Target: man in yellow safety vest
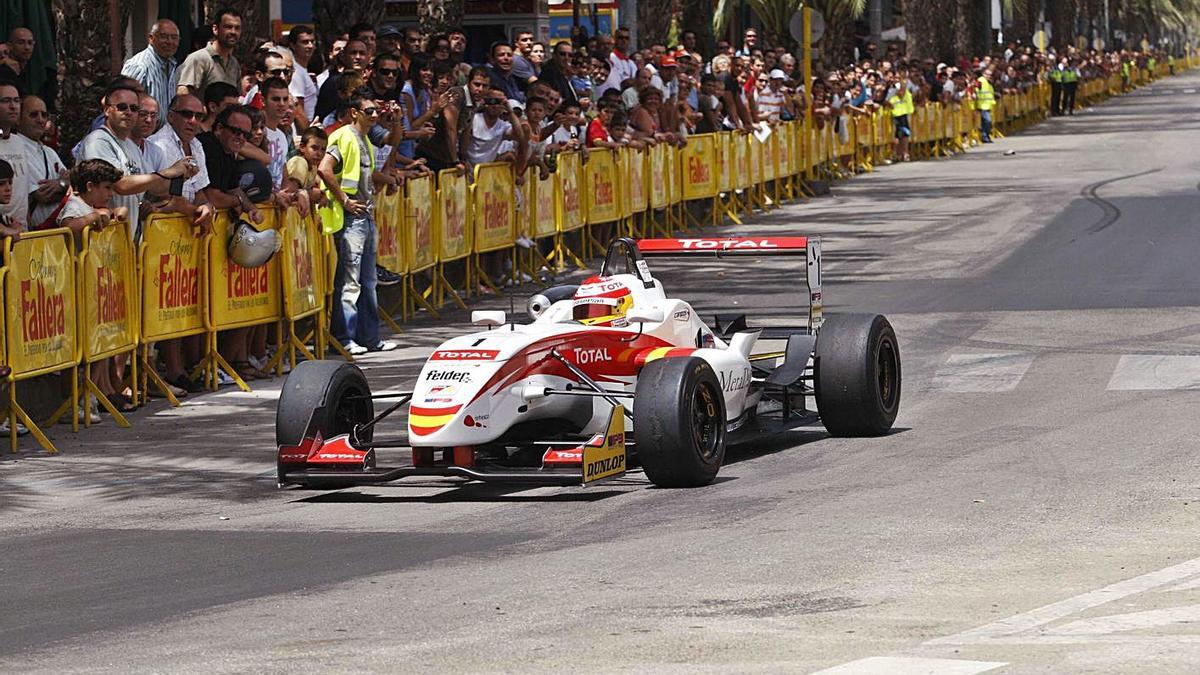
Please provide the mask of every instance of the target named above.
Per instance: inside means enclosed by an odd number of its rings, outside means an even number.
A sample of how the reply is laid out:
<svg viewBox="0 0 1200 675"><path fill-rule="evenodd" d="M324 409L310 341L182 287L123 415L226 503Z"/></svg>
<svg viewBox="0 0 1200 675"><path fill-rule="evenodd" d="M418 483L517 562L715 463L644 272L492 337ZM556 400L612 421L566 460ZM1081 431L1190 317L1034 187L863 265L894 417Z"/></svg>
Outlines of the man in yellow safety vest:
<svg viewBox="0 0 1200 675"><path fill-rule="evenodd" d="M1069 62L1064 58L1065 66L1062 71L1061 77L1063 93L1062 103L1060 113L1061 114L1073 115L1075 106L1076 95L1081 73L1074 59Z"/></svg>
<svg viewBox="0 0 1200 675"><path fill-rule="evenodd" d="M981 139L983 143L991 143L992 117L992 111L996 104L995 90L990 80L995 76L992 68L987 68L980 76L977 81L975 105L981 116Z"/></svg>
<svg viewBox="0 0 1200 675"><path fill-rule="evenodd" d="M888 91L887 104L890 108L894 126L894 132L896 140L895 158L899 161L909 161L909 140L912 135L910 124L910 115L915 112L914 102L907 75L901 72L892 74L893 81Z"/></svg>
<svg viewBox="0 0 1200 675"><path fill-rule="evenodd" d="M1062 62L1047 70L1046 77L1050 84L1050 108L1052 116L1059 116L1062 114L1063 68Z"/></svg>

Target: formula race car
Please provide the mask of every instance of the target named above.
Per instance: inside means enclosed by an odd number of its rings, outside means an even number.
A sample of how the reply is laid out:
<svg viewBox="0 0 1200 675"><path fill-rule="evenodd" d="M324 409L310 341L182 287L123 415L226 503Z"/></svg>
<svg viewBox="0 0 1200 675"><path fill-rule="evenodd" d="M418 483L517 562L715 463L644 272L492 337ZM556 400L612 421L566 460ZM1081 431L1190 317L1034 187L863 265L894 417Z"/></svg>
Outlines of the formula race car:
<svg viewBox="0 0 1200 675"><path fill-rule="evenodd" d="M432 352L411 391L373 394L360 368L342 361L310 361L299 364L286 380L278 406L276 425L278 483L330 489L385 482L408 476L457 476L476 480L583 486L617 477L638 465L653 484L665 487L703 486L715 480L728 445L819 422L834 436L878 436L889 432L899 409L902 367L896 333L883 315L822 315L820 239L781 238L614 239L598 274L577 285L552 286L528 300L532 323L518 324L500 311L475 311L471 319L488 330L449 339ZM668 297L645 260L652 256L725 257L794 256L805 261L804 273L782 283L806 286L807 321L804 325L751 327L745 315L718 315L711 327L683 300ZM407 404L407 437L375 439L377 425ZM392 467L376 466L376 448L411 448L411 461ZM773 343L783 349L755 352L756 345ZM392 399L378 415L374 402Z"/></svg>

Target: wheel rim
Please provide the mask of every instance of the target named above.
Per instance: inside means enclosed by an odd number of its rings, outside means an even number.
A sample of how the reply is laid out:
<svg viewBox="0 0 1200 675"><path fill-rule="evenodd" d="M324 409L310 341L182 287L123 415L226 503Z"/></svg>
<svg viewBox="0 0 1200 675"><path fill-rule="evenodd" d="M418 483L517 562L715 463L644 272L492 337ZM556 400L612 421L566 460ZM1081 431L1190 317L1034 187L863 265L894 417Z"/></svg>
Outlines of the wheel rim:
<svg viewBox="0 0 1200 675"><path fill-rule="evenodd" d="M691 404L692 420L692 430L695 446L703 460L712 461L717 457L721 448L724 428L720 413L719 398L720 394L707 383L700 383L693 391Z"/></svg>
<svg viewBox="0 0 1200 675"><path fill-rule="evenodd" d="M880 400L885 410L890 411L894 410L898 400L900 391L899 382L899 362L895 342L886 336L881 342L878 350L876 367Z"/></svg>
<svg viewBox="0 0 1200 675"><path fill-rule="evenodd" d="M365 408L363 404L365 393L355 386L343 391L339 397L332 417L333 421L333 427L332 431L334 435L350 433L354 428L364 417Z"/></svg>

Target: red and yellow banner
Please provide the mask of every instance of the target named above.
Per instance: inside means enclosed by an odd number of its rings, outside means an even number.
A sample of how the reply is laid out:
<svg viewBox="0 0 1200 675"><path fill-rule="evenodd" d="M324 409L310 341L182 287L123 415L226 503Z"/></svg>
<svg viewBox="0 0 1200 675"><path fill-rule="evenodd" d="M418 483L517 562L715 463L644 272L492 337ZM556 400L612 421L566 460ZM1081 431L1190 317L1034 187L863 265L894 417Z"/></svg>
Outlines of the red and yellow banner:
<svg viewBox="0 0 1200 675"><path fill-rule="evenodd" d="M722 192L729 192L733 187L734 160L731 142L732 135L728 133L722 133L718 135L718 156L719 164L718 189Z"/></svg>
<svg viewBox="0 0 1200 675"><path fill-rule="evenodd" d="M486 252L498 250L512 246L516 236L515 230L516 220L514 205L514 195L515 187L511 165L504 163L489 163L475 166L474 204L475 252Z"/></svg>
<svg viewBox="0 0 1200 675"><path fill-rule="evenodd" d="M625 184L627 188L623 191L626 215L631 215L646 210L649 203L649 196L647 188L645 167L646 157L643 150L636 150L629 148L623 148L622 153L624 160L624 174L626 178Z"/></svg>
<svg viewBox="0 0 1200 675"><path fill-rule="evenodd" d="M557 215L559 231L569 231L577 229L584 225L583 202L580 183L581 165L579 151L559 153L557 161L557 170L559 185L559 194Z"/></svg>
<svg viewBox="0 0 1200 675"><path fill-rule="evenodd" d="M134 256L128 224L120 220L101 230L86 230L81 258L80 301L83 316L81 337L84 361L91 362L134 349L137 341Z"/></svg>
<svg viewBox="0 0 1200 675"><path fill-rule="evenodd" d="M15 378L58 370L72 366L78 361L77 342L75 268L73 257L74 249L71 232L63 227L49 230L23 233L19 241L5 240L4 260L8 269L4 292L8 364Z"/></svg>
<svg viewBox="0 0 1200 675"><path fill-rule="evenodd" d="M684 200L706 199L714 197L717 192L717 178L715 170L718 166L717 159L717 136L713 134L703 134L689 137L687 145L680 152L682 167L682 191Z"/></svg>
<svg viewBox="0 0 1200 675"><path fill-rule="evenodd" d="M416 178L410 178L406 183L406 225L403 232L408 272L415 273L432 267L437 262L434 236L435 232L434 209L434 178L432 174L426 174Z"/></svg>
<svg viewBox="0 0 1200 675"><path fill-rule="evenodd" d="M667 158L668 154L667 146L659 144L645 150L648 157L648 169L650 173L649 184L649 206L654 209L665 208L669 202L670 194L668 189L669 171Z"/></svg>
<svg viewBox="0 0 1200 675"><path fill-rule="evenodd" d="M252 268L241 267L228 258L228 244L235 224L227 211L222 211L214 219L207 252L207 267L209 275L209 313L213 327L219 330L276 321L281 317L281 301L278 256L274 256L265 264ZM259 206L264 221L254 226L260 231L275 228L277 223L277 213L274 206Z"/></svg>
<svg viewBox="0 0 1200 675"><path fill-rule="evenodd" d="M205 331L204 317L202 313L205 279L202 273L202 243L195 235L191 222L183 215L155 213L150 215L143 227L143 236L140 251L142 283L142 309L140 317L142 342L148 342L196 334Z"/></svg>
<svg viewBox="0 0 1200 675"><path fill-rule="evenodd" d="M377 265L400 274L407 272L406 260L401 242L401 226L403 222L403 191L397 188L390 190L385 190L375 195L374 215L377 232Z"/></svg>
<svg viewBox="0 0 1200 675"><path fill-rule="evenodd" d="M441 262L448 262L466 257L471 251L470 231L468 219L471 212L468 206L468 183L466 174L455 169L447 169L438 173L438 243L439 253L438 257Z"/></svg>
<svg viewBox="0 0 1200 675"><path fill-rule="evenodd" d="M283 240L281 265L284 291L284 309L287 319L294 321L322 310L324 305L323 250L319 226L314 217L302 218L296 208L288 208L284 214L280 230Z"/></svg>
<svg viewBox="0 0 1200 675"><path fill-rule="evenodd" d="M544 180L532 179L537 183L534 188L532 238L540 238L552 236L557 232L557 200L558 182L556 174L552 174Z"/></svg>
<svg viewBox="0 0 1200 675"><path fill-rule="evenodd" d="M614 150L606 148L593 148L589 154L589 159L585 167L587 177L584 183L586 187L586 220L589 224L602 223L618 220L621 216L616 163Z"/></svg>

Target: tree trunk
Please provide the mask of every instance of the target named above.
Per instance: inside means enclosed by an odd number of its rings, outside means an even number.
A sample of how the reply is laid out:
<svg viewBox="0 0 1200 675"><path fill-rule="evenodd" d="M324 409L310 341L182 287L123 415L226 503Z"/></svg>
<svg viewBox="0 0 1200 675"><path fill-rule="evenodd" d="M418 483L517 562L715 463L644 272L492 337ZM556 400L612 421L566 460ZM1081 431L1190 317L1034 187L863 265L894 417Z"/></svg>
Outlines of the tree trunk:
<svg viewBox="0 0 1200 675"><path fill-rule="evenodd" d="M826 15L826 30L818 45L820 52L821 61L829 68L839 68L853 59L855 21L850 17Z"/></svg>
<svg viewBox="0 0 1200 675"><path fill-rule="evenodd" d="M680 0L681 14L680 27L684 30L693 30L697 36L697 43L706 60L714 54L715 42L712 30L714 4L713 0ZM647 0L643 0L643 4L653 4Z"/></svg>
<svg viewBox="0 0 1200 675"><path fill-rule="evenodd" d="M99 101L115 67L111 46L109 3L92 0L53 0L52 6L56 27L56 46L59 68L58 105L58 124L60 137L68 148L88 133L91 122L100 112ZM128 16L129 12L127 0L118 3L118 13Z"/></svg>
<svg viewBox="0 0 1200 675"><path fill-rule="evenodd" d="M322 39L347 32L349 28L355 24L364 22L376 26L383 20L384 0L312 0L313 15L317 34ZM458 5L458 15L461 19L462 5L461 0L421 0L422 5L436 4L441 6L448 15L452 5Z"/></svg>
<svg viewBox="0 0 1200 675"><path fill-rule="evenodd" d="M668 35L670 29L671 19L670 4L665 2L656 2L641 0L637 6L638 45L642 47L647 47L657 44L667 45Z"/></svg>
<svg viewBox="0 0 1200 675"><path fill-rule="evenodd" d="M464 12L464 5L463 0L418 0L417 9L420 30L425 35L443 34L461 26Z"/></svg>
<svg viewBox="0 0 1200 675"><path fill-rule="evenodd" d="M1074 44L1074 35L1075 5L1074 0L1047 0L1047 18L1052 22L1053 30L1053 35L1050 43L1059 50Z"/></svg>
<svg viewBox="0 0 1200 675"><path fill-rule="evenodd" d="M909 59L923 59L927 58L942 59L953 50L946 39L948 33L947 14L940 3L935 0L904 0L904 24L907 35L907 55Z"/></svg>

